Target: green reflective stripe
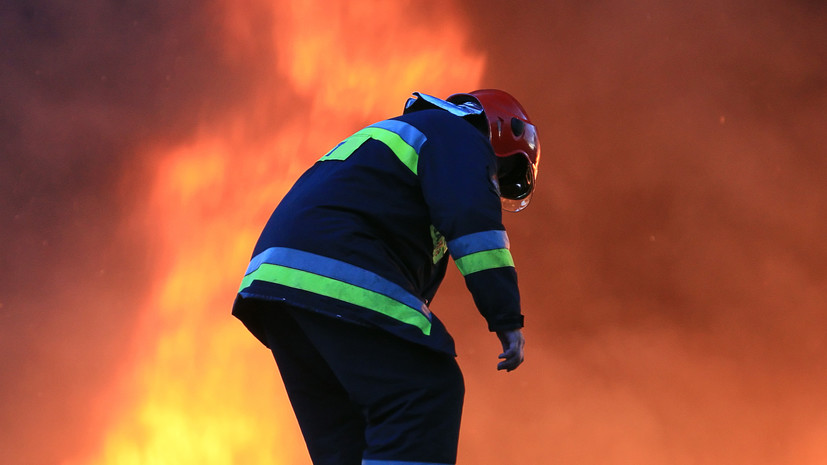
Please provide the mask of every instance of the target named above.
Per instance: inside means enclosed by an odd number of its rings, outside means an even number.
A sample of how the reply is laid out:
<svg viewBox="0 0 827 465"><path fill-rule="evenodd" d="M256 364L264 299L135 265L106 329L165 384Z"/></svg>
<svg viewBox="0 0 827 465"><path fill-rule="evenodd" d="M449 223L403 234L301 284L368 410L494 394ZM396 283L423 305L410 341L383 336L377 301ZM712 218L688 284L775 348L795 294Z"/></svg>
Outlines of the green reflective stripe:
<svg viewBox="0 0 827 465"><path fill-rule="evenodd" d="M382 294L331 278L305 271L278 265L263 263L254 271L244 277L240 289L245 289L255 280L260 280L330 297L375 311L402 322L416 327L421 330L423 334L430 335L431 323L425 315L397 301Z"/></svg>
<svg viewBox="0 0 827 465"><path fill-rule="evenodd" d="M369 135L357 133L352 136L341 143L336 147L321 158L322 161L331 160L344 160L348 157L367 140L370 139Z"/></svg>
<svg viewBox="0 0 827 465"><path fill-rule="evenodd" d="M416 175L417 174L418 154L415 148L407 143L401 136L390 130L373 126L362 129L353 135L320 159L320 161L335 160L343 160L347 158L367 140L372 139L380 141L390 148L391 150L402 163Z"/></svg>
<svg viewBox="0 0 827 465"><path fill-rule="evenodd" d="M480 271L497 268L508 267L514 267L513 259L509 250L504 248L483 251L467 255L455 260L456 265L463 276L465 276Z"/></svg>
<svg viewBox="0 0 827 465"><path fill-rule="evenodd" d="M418 155L417 151L403 140L401 136L389 130L375 127L365 128L370 134L373 139L379 140L387 145L394 153L401 162L411 170L414 175L417 175Z"/></svg>

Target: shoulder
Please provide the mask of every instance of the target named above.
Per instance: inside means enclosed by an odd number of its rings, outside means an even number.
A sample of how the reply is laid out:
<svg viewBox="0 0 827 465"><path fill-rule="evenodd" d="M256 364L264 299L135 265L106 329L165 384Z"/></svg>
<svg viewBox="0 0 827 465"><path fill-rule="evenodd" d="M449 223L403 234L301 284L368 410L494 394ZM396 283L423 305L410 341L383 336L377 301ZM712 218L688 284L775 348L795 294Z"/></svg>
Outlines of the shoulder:
<svg viewBox="0 0 827 465"><path fill-rule="evenodd" d="M482 134L469 123L461 118L446 111L437 109L427 109L406 114L392 119L412 125L421 132L427 138L432 141L445 139L456 141L488 140Z"/></svg>

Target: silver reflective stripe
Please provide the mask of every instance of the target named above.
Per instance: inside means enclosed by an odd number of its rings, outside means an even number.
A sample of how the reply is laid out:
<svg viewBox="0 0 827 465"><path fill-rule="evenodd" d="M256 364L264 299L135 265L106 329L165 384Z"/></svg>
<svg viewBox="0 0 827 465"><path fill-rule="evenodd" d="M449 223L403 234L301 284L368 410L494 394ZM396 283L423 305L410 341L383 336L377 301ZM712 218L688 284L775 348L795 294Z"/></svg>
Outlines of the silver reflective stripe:
<svg viewBox="0 0 827 465"><path fill-rule="evenodd" d="M412 94L435 106L457 116L463 117L483 114L484 110L477 105L461 104L460 105L426 94L418 92Z"/></svg>
<svg viewBox="0 0 827 465"><path fill-rule="evenodd" d="M363 144L370 139L377 140L385 144L396 156L413 174L417 174L419 151L427 139L425 135L412 125L396 120L384 120L362 129L343 141L322 157L319 161L345 160Z"/></svg>
<svg viewBox="0 0 827 465"><path fill-rule="evenodd" d="M382 460L374 460L362 459L362 465L455 465L451 464L428 462L416 462L404 461Z"/></svg>
<svg viewBox="0 0 827 465"><path fill-rule="evenodd" d="M380 313L406 324L414 326L426 335L430 335L431 327L431 314L425 303L400 286L376 274L345 262L295 249L279 247L272 247L261 252L252 259L240 287L239 292L243 291L258 280L330 297Z"/></svg>
<svg viewBox="0 0 827 465"><path fill-rule="evenodd" d="M399 135L407 144L413 148L416 153L419 153L420 149L427 139L425 135L415 127L407 123L396 120L384 120L371 125L370 127L376 127L385 129L393 132Z"/></svg>
<svg viewBox="0 0 827 465"><path fill-rule="evenodd" d="M489 230L470 234L448 241L448 247L452 256L455 260L467 255L483 251L497 249L509 249L510 245L506 231L502 230Z"/></svg>
<svg viewBox="0 0 827 465"><path fill-rule="evenodd" d="M448 248L455 263L463 276L486 270L514 266L513 258L509 250L509 241L505 230L489 230L470 234L448 241Z"/></svg>

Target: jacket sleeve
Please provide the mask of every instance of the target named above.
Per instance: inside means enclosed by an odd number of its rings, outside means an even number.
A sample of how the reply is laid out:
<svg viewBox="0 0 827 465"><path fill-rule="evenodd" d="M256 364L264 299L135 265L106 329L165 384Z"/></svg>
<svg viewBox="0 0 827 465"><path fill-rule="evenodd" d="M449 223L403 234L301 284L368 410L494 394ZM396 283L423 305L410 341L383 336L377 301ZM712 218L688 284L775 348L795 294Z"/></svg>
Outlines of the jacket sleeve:
<svg viewBox="0 0 827 465"><path fill-rule="evenodd" d="M449 252L462 275L479 311L486 320L490 331L515 329L523 326L517 277L509 246L509 241L503 224L500 197L495 181L496 159L489 141L469 124L459 118L448 115L451 124L443 122L441 130L429 135L420 153L418 169L422 190L434 227L446 238Z"/></svg>

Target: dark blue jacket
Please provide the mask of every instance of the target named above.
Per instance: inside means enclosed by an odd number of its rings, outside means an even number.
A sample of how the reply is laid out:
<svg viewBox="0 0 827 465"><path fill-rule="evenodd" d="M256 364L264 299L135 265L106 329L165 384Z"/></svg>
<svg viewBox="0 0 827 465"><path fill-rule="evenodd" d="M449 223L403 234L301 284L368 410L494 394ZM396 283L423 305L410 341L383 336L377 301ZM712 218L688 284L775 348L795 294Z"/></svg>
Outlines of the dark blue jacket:
<svg viewBox="0 0 827 465"><path fill-rule="evenodd" d="M403 338L454 355L453 339L428 307L444 277L449 253L461 272L479 310L492 331L518 328L523 326L516 275L508 245L495 175L496 159L488 139L466 121L443 110L431 109L410 113L369 126L340 143L304 173L274 211L259 239L232 311L261 339L253 318L248 318L249 298L278 301L359 324L377 326Z"/></svg>

